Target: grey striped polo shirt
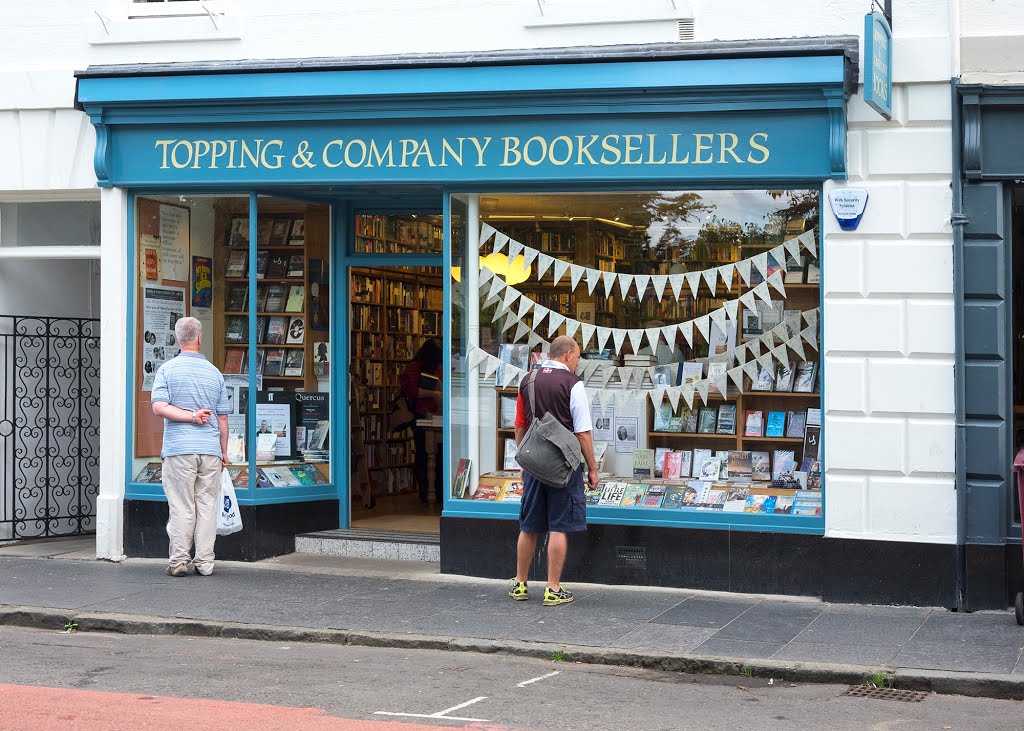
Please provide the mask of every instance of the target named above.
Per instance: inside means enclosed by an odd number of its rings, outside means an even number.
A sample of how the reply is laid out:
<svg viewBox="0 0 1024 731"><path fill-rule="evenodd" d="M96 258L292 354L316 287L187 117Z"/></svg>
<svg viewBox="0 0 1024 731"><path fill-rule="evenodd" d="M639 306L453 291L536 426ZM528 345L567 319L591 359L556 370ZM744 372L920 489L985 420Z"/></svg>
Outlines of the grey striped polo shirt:
<svg viewBox="0 0 1024 731"><path fill-rule="evenodd" d="M229 414L230 408L223 376L202 354L191 352L181 352L178 356L164 363L158 370L155 376L151 397L151 402L165 402L177 407L193 411L203 408L213 409L216 414ZM214 416L206 425L170 421L165 419L161 457L193 454L222 456L218 423Z"/></svg>

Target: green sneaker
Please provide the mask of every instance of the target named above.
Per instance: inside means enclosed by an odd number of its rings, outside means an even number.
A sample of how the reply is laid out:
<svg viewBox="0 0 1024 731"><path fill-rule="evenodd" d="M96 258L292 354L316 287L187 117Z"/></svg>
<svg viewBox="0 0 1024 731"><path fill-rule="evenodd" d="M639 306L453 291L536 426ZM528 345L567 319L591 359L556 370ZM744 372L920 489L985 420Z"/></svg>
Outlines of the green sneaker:
<svg viewBox="0 0 1024 731"><path fill-rule="evenodd" d="M507 595L517 601L524 601L528 599L528 591L527 582L518 582L513 580Z"/></svg>
<svg viewBox="0 0 1024 731"><path fill-rule="evenodd" d="M543 606L555 606L572 602L574 597L571 593L560 587L559 589L555 591L549 588L545 588Z"/></svg>

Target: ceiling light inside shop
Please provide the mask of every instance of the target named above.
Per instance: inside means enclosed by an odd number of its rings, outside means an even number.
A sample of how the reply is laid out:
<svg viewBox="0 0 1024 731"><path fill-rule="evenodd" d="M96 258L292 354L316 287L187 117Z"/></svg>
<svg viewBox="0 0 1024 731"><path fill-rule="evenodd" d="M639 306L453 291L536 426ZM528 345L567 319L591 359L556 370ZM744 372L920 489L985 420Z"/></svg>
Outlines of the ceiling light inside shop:
<svg viewBox="0 0 1024 731"><path fill-rule="evenodd" d="M506 284L511 286L524 282L530 277L531 267L527 265L523 255L516 256L510 264L508 258L504 253L496 252L483 257L480 261L480 268L486 267L496 274L500 275L505 280ZM453 280L457 282L461 282L461 267L452 267L451 272Z"/></svg>

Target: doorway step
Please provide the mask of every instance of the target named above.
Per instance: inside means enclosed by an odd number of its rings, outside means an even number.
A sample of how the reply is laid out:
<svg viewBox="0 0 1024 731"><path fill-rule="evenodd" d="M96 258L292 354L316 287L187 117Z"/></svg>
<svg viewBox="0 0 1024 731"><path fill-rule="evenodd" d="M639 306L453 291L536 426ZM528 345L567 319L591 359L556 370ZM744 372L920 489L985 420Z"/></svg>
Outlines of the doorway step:
<svg viewBox="0 0 1024 731"><path fill-rule="evenodd" d="M352 528L321 531L296 535L296 553L343 556L362 558L440 562L440 534L417 532Z"/></svg>

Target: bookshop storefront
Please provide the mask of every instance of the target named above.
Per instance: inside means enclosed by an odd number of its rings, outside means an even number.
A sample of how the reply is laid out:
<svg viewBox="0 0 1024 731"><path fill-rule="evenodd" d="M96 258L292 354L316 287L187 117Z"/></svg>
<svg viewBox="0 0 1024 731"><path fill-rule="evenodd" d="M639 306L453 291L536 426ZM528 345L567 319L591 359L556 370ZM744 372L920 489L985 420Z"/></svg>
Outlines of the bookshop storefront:
<svg viewBox="0 0 1024 731"><path fill-rule="evenodd" d="M352 525L354 512L407 492L438 506L442 571L500 577L512 575L520 486L511 421L516 387L558 333L576 337L583 352L577 373L587 385L602 480L587 493L588 532L575 535L565 578L827 596L822 401L820 357L822 183L845 178L846 104L856 75L856 39L781 40L770 56L735 44L592 49L431 58L233 65L229 73L213 64L91 68L79 74L77 100L97 129L96 172L104 192L103 248L125 276L122 315L127 342L103 344L121 365L104 383L119 395L124 442L106 441L102 530L121 530L128 555L164 555L166 514L159 474L160 427L149 402L154 371L175 353L173 321L190 314L204 322L203 353L225 373L231 399L228 461L246 526L217 545L220 557L255 559L292 550L297 532ZM392 401L414 362L440 380L436 399L414 382L414 400L437 404L406 433L391 421ZM424 436L441 445L427 469L418 462ZM426 341L441 343L440 364L419 359Z"/></svg>

